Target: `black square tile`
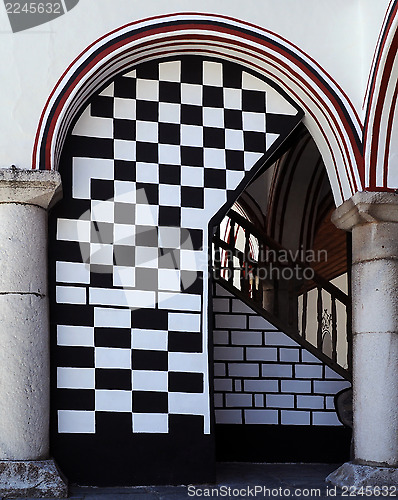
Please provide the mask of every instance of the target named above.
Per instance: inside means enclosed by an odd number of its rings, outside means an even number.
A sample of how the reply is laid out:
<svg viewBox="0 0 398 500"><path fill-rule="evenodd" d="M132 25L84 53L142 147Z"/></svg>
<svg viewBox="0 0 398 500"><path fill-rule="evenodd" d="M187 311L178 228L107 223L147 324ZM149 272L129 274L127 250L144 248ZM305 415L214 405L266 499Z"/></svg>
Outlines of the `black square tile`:
<svg viewBox="0 0 398 500"><path fill-rule="evenodd" d="M151 62L142 63L137 66L136 71L136 76L137 78L154 80L158 80L159 78L159 63L155 61L151 61Z"/></svg>
<svg viewBox="0 0 398 500"><path fill-rule="evenodd" d="M203 66L202 62L199 58L195 57L188 57L182 59L181 64L181 82L185 83L196 84L203 84Z"/></svg>
<svg viewBox="0 0 398 500"><path fill-rule="evenodd" d="M114 262L116 266L122 266L133 267L135 263L134 247L125 245L113 245Z"/></svg>
<svg viewBox="0 0 398 500"><path fill-rule="evenodd" d="M136 119L144 121L153 121L157 122L159 117L158 102L151 101L137 100L136 105Z"/></svg>
<svg viewBox="0 0 398 500"><path fill-rule="evenodd" d="M136 204L146 204L157 205L159 202L159 188L157 184L141 183L137 182L136 187Z"/></svg>
<svg viewBox="0 0 398 500"><path fill-rule="evenodd" d="M95 390L79 389L78 390L72 389L57 389L52 399L52 403L57 410L72 410L91 411L95 411Z"/></svg>
<svg viewBox="0 0 398 500"><path fill-rule="evenodd" d="M114 108L114 101L113 97L102 96L96 95L98 96L93 97L91 101L90 114L94 117L113 118Z"/></svg>
<svg viewBox="0 0 398 500"><path fill-rule="evenodd" d="M242 85L242 71L238 65L227 62L223 62L223 86L228 88L232 88L241 89Z"/></svg>
<svg viewBox="0 0 398 500"><path fill-rule="evenodd" d="M135 220L135 205L128 203L114 203L114 222L120 224L134 224Z"/></svg>
<svg viewBox="0 0 398 500"><path fill-rule="evenodd" d="M113 223L108 223L93 221L90 226L91 230L90 239L91 243L108 244L113 244Z"/></svg>
<svg viewBox="0 0 398 500"><path fill-rule="evenodd" d="M132 349L132 370L168 371L168 351L152 351Z"/></svg>
<svg viewBox="0 0 398 500"><path fill-rule="evenodd" d="M232 129L241 130L243 129L243 125L242 112L239 110L224 109L224 120L225 128Z"/></svg>
<svg viewBox="0 0 398 500"><path fill-rule="evenodd" d="M100 265L96 264L90 264L90 284L92 287L111 288L113 287L113 266Z"/></svg>
<svg viewBox="0 0 398 500"><path fill-rule="evenodd" d="M61 346L57 346L55 350L55 361L57 366L70 367L90 368L94 368L94 348L90 347L79 347L75 346L71 347Z"/></svg>
<svg viewBox="0 0 398 500"><path fill-rule="evenodd" d="M181 167L178 165L169 165L159 164L159 181L161 184L165 184L180 185L181 181Z"/></svg>
<svg viewBox="0 0 398 500"><path fill-rule="evenodd" d="M100 328L96 327L94 330L94 342L96 347L124 348L128 349L131 348L131 330L126 328Z"/></svg>
<svg viewBox="0 0 398 500"><path fill-rule="evenodd" d="M203 107L209 107L222 108L224 105L223 92L223 88L221 87L203 86Z"/></svg>
<svg viewBox="0 0 398 500"><path fill-rule="evenodd" d="M204 174L204 182L205 188L211 188L226 189L226 172L223 170L206 168Z"/></svg>
<svg viewBox="0 0 398 500"><path fill-rule="evenodd" d="M159 269L179 269L180 265L180 252L178 249L168 248L159 248L159 254L158 265Z"/></svg>
<svg viewBox="0 0 398 500"><path fill-rule="evenodd" d="M227 170L232 170L243 171L244 169L244 151L243 151L226 150L226 164Z"/></svg>
<svg viewBox="0 0 398 500"><path fill-rule="evenodd" d="M131 370L117 369L95 369L95 383L96 389L121 390L132 390L132 377Z"/></svg>
<svg viewBox="0 0 398 500"><path fill-rule="evenodd" d="M204 208L204 192L202 188L195 187L191 187L181 186L181 206L184 207L200 208Z"/></svg>
<svg viewBox="0 0 398 500"><path fill-rule="evenodd" d="M114 156L114 140L109 138L84 137L82 136L73 136L71 141L73 149L73 153L74 157L95 158L100 158L109 159L113 160Z"/></svg>
<svg viewBox="0 0 398 500"><path fill-rule="evenodd" d="M159 206L159 226L166 226L179 227L181 223L181 207L175 207Z"/></svg>
<svg viewBox="0 0 398 500"><path fill-rule="evenodd" d="M203 373L193 373L173 372L169 372L168 377L169 388L169 392L201 393L203 393Z"/></svg>
<svg viewBox="0 0 398 500"><path fill-rule="evenodd" d="M195 294L201 295L203 291L203 272L187 271L181 271L181 288L182 292L190 293Z"/></svg>
<svg viewBox="0 0 398 500"><path fill-rule="evenodd" d="M54 247L54 251L59 261L76 262L89 261L90 251L90 243L82 243L70 241L57 241ZM82 256L84 256L84 261Z"/></svg>
<svg viewBox="0 0 398 500"><path fill-rule="evenodd" d="M180 145L180 138L181 140L180 131L180 124L159 123L159 143L162 144Z"/></svg>
<svg viewBox="0 0 398 500"><path fill-rule="evenodd" d="M154 163L158 163L158 144L156 143L138 142L137 140L136 145L136 161L139 162Z"/></svg>
<svg viewBox="0 0 398 500"><path fill-rule="evenodd" d="M192 105L182 104L181 107L181 124L184 124L202 126L203 124L203 108L200 106L196 106Z"/></svg>
<svg viewBox="0 0 398 500"><path fill-rule="evenodd" d="M132 161L116 160L114 162L114 176L115 180L126 181L136 181L136 163Z"/></svg>
<svg viewBox="0 0 398 500"><path fill-rule="evenodd" d="M266 153L266 134L261 132L254 132L244 131L244 148L246 152L253 152Z"/></svg>
<svg viewBox="0 0 398 500"><path fill-rule="evenodd" d="M168 312L164 310L154 309L141 309L137 310L132 310L132 328L145 329L150 325L151 329L168 330Z"/></svg>
<svg viewBox="0 0 398 500"><path fill-rule="evenodd" d="M183 228L181 231L181 248L186 249L201 250L203 247L203 231L200 229L194 229Z"/></svg>
<svg viewBox="0 0 398 500"><path fill-rule="evenodd" d="M159 102L177 103L181 103L181 85L176 82L171 82L159 81Z"/></svg>
<svg viewBox="0 0 398 500"><path fill-rule="evenodd" d="M59 323L60 324L75 326L77 325L82 326L88 326L92 327L94 320L94 307L85 305L57 304L53 303L52 317L62 319ZM60 366L70 366L66 364Z"/></svg>
<svg viewBox="0 0 398 500"><path fill-rule="evenodd" d="M224 129L218 128L204 127L203 131L204 133L204 141L203 143L204 147L209 148L225 149L225 133Z"/></svg>
<svg viewBox="0 0 398 500"><path fill-rule="evenodd" d="M202 352L202 337L200 333L178 332L169 331L168 336L168 352Z"/></svg>
<svg viewBox="0 0 398 500"><path fill-rule="evenodd" d="M136 230L135 237L136 246L153 247L157 247L158 243L158 231L157 227L149 226L136 226Z"/></svg>
<svg viewBox="0 0 398 500"><path fill-rule="evenodd" d="M182 165L191 166L203 166L203 148L186 146L181 146L181 161Z"/></svg>
<svg viewBox="0 0 398 500"><path fill-rule="evenodd" d="M114 198L114 182L111 180L95 179L91 179L91 199L96 200L104 200L102 201L110 200Z"/></svg>
<svg viewBox="0 0 398 500"><path fill-rule="evenodd" d="M121 140L136 140L136 124L134 120L114 119L114 138Z"/></svg>
<svg viewBox="0 0 398 500"><path fill-rule="evenodd" d="M142 413L168 413L168 394L160 392L155 392L133 391L133 412Z"/></svg>
<svg viewBox="0 0 398 500"><path fill-rule="evenodd" d="M157 291L158 289L158 269L141 268L137 267L135 270L135 284L136 288L140 290L144 290Z"/></svg>
<svg viewBox="0 0 398 500"><path fill-rule="evenodd" d="M117 76L114 80L114 95L115 97L131 99L135 99L136 95L136 81L134 78L121 76Z"/></svg>
<svg viewBox="0 0 398 500"><path fill-rule="evenodd" d="M242 109L243 111L264 113L266 110L266 96L265 92L249 90L242 90Z"/></svg>

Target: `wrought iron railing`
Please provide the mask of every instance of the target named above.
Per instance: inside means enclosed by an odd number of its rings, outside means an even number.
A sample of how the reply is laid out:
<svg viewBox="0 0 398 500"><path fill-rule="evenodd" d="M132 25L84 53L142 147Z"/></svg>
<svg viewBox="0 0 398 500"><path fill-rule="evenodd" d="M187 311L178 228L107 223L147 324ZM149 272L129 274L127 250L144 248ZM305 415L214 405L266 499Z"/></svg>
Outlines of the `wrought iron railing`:
<svg viewBox="0 0 398 500"><path fill-rule="evenodd" d="M315 272L308 262L299 258L304 252L290 252L284 248L245 218L232 210L228 214L228 229L221 235L219 225L213 238L213 265L214 277L264 317L291 337L344 377L350 380L351 366L351 314L350 297L339 288Z"/></svg>

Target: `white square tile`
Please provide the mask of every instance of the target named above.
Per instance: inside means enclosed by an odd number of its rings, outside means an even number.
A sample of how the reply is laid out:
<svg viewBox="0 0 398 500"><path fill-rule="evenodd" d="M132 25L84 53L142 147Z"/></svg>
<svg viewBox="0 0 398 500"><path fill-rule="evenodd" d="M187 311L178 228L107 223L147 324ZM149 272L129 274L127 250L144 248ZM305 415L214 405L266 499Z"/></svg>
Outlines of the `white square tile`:
<svg viewBox="0 0 398 500"><path fill-rule="evenodd" d="M226 186L228 190L235 190L244 177L244 172L240 171L234 171L230 170L226 172Z"/></svg>
<svg viewBox="0 0 398 500"><path fill-rule="evenodd" d="M148 142L157 143L158 141L158 126L157 122L136 121L136 141Z"/></svg>
<svg viewBox="0 0 398 500"><path fill-rule="evenodd" d="M158 147L158 159L160 164L181 165L181 153L179 145L175 145L159 144Z"/></svg>
<svg viewBox="0 0 398 500"><path fill-rule="evenodd" d="M87 131L89 131L90 137L103 138L113 138L113 118L96 117L91 115L91 106L89 105L81 115L73 129L72 134L79 136L87 136Z"/></svg>
<svg viewBox="0 0 398 500"><path fill-rule="evenodd" d="M63 262L57 261L56 264L56 282L90 284L90 268L89 264L76 262Z"/></svg>
<svg viewBox="0 0 398 500"><path fill-rule="evenodd" d="M159 180L159 169L158 164L137 162L136 165L136 181L146 183L153 183L158 184Z"/></svg>
<svg viewBox="0 0 398 500"><path fill-rule="evenodd" d="M164 392L168 392L168 372L164 371L134 370L133 366L132 379L132 387L134 391L145 391Z"/></svg>
<svg viewBox="0 0 398 500"><path fill-rule="evenodd" d="M131 349L112 348L102 347L95 347L95 368L112 368L127 369L131 369Z"/></svg>
<svg viewBox="0 0 398 500"><path fill-rule="evenodd" d="M136 99L154 101L159 101L159 83L157 80L137 79L136 82Z"/></svg>
<svg viewBox="0 0 398 500"><path fill-rule="evenodd" d="M94 347L94 327L77 326L63 325L57 325L57 345L62 346Z"/></svg>
<svg viewBox="0 0 398 500"><path fill-rule="evenodd" d="M114 244L133 246L135 245L135 238L136 228L134 224L114 224Z"/></svg>
<svg viewBox="0 0 398 500"><path fill-rule="evenodd" d="M181 83L181 103L184 104L196 105L201 106L203 101L202 97L203 89L202 85L191 84Z"/></svg>
<svg viewBox="0 0 398 500"><path fill-rule="evenodd" d="M177 185L161 184L159 187L159 205L168 206L181 206L181 187Z"/></svg>
<svg viewBox="0 0 398 500"><path fill-rule="evenodd" d="M176 82L181 82L181 61L169 61L165 62L159 64L159 80L163 81Z"/></svg>
<svg viewBox="0 0 398 500"><path fill-rule="evenodd" d="M184 146L203 147L203 127L194 125L181 125L181 145Z"/></svg>
<svg viewBox="0 0 398 500"><path fill-rule="evenodd" d="M181 287L180 280L180 271L175 269L158 269L158 286L159 290L163 290L180 291Z"/></svg>
<svg viewBox="0 0 398 500"><path fill-rule="evenodd" d="M251 131L264 132L265 134L266 128L265 113L243 112L243 130L247 131Z"/></svg>
<svg viewBox="0 0 398 500"><path fill-rule="evenodd" d="M101 244L91 243L90 246L90 264L103 265L113 265L113 244Z"/></svg>
<svg viewBox="0 0 398 500"><path fill-rule="evenodd" d="M119 286L128 288L131 287L135 287L135 271L133 267L117 266L113 266L113 286Z"/></svg>
<svg viewBox="0 0 398 500"><path fill-rule="evenodd" d="M168 420L168 414L164 414L154 413L151 414L147 413L134 413L133 416L133 433L169 433Z"/></svg>
<svg viewBox="0 0 398 500"><path fill-rule="evenodd" d="M128 309L120 309L94 307L94 326L97 327L122 328L131 328L131 311Z"/></svg>
<svg viewBox="0 0 398 500"><path fill-rule="evenodd" d="M71 389L95 389L95 368L71 368L57 367L57 388L62 389L62 388Z"/></svg>
<svg viewBox="0 0 398 500"><path fill-rule="evenodd" d="M244 149L244 140L243 131L238 130L226 129L225 132L225 148L229 150L236 150L243 151Z"/></svg>
<svg viewBox="0 0 398 500"><path fill-rule="evenodd" d="M221 63L216 62L204 61L203 64L203 81L204 85L216 86L223 87L223 67Z"/></svg>
<svg viewBox="0 0 398 500"><path fill-rule="evenodd" d="M209 397L205 394L174 393L169 393L169 414L174 414L204 415L208 413L208 403L207 399Z"/></svg>
<svg viewBox="0 0 398 500"><path fill-rule="evenodd" d="M201 311L201 296L187 293L159 292L158 297L159 308L164 309L174 310L189 311Z"/></svg>
<svg viewBox="0 0 398 500"><path fill-rule="evenodd" d="M168 318L169 330L173 331L200 332L201 324L201 315L192 313L169 313Z"/></svg>
<svg viewBox="0 0 398 500"><path fill-rule="evenodd" d="M166 351L168 347L168 331L160 330L152 330L138 329L132 328L132 349L157 350Z"/></svg>
<svg viewBox="0 0 398 500"><path fill-rule="evenodd" d="M180 124L181 119L180 104L170 103L165 103L159 102L159 122L171 123Z"/></svg>
<svg viewBox="0 0 398 500"><path fill-rule="evenodd" d="M181 232L180 228L174 227L158 227L158 235L159 247L166 248L170 248L177 249L180 247L181 237Z"/></svg>
<svg viewBox="0 0 398 500"><path fill-rule="evenodd" d="M215 108L203 107L203 126L208 127L224 128L224 108Z"/></svg>
<svg viewBox="0 0 398 500"><path fill-rule="evenodd" d="M134 120L136 119L136 99L126 99L114 97L114 118Z"/></svg>
<svg viewBox="0 0 398 500"><path fill-rule="evenodd" d="M130 203L134 204L136 200L136 183L128 181L114 181L114 201L118 203Z"/></svg>
<svg viewBox="0 0 398 500"><path fill-rule="evenodd" d="M123 412L132 412L132 391L110 390L95 390L95 407L96 411Z"/></svg>
<svg viewBox="0 0 398 500"><path fill-rule="evenodd" d="M89 242L90 240L91 223L90 220L80 220L57 218L57 240L66 241L70 241Z"/></svg>
<svg viewBox="0 0 398 500"><path fill-rule="evenodd" d="M158 268L158 254L159 252L157 247L135 247L135 267L152 268Z"/></svg>
<svg viewBox="0 0 398 500"><path fill-rule="evenodd" d="M235 89L225 88L223 89L224 95L224 108L226 109L230 109L241 110L242 108L242 90L240 89Z"/></svg>
<svg viewBox="0 0 398 500"><path fill-rule="evenodd" d="M226 168L225 151L224 149L208 148L204 148L204 166L207 168L213 168L224 169Z"/></svg>
<svg viewBox="0 0 398 500"><path fill-rule="evenodd" d="M249 171L256 163L259 159L263 157L263 153L248 152L244 152L244 167L245 171Z"/></svg>
<svg viewBox="0 0 398 500"><path fill-rule="evenodd" d="M103 222L114 222L114 203L111 201L105 201L91 200L91 215L92 221Z"/></svg>
<svg viewBox="0 0 398 500"><path fill-rule="evenodd" d="M136 142L134 141L115 139L114 142L114 159L119 160L136 161Z"/></svg>
<svg viewBox="0 0 398 500"><path fill-rule="evenodd" d="M90 199L91 195L91 178L100 179L113 180L114 176L114 163L113 159L93 158L87 158L73 157L72 176L73 181L72 190L72 194L73 198L82 199Z"/></svg>
<svg viewBox="0 0 398 500"><path fill-rule="evenodd" d="M136 225L149 226L158 226L158 221L159 207L156 205L148 205L136 204Z"/></svg>
<svg viewBox="0 0 398 500"><path fill-rule="evenodd" d="M201 167L192 167L183 165L181 168L181 186L204 187L204 169Z"/></svg>
<svg viewBox="0 0 398 500"><path fill-rule="evenodd" d="M58 410L58 433L84 433L95 434L96 430L95 425L95 411L85 411L63 410Z"/></svg>
<svg viewBox="0 0 398 500"><path fill-rule="evenodd" d="M81 305L86 304L86 288L82 287L58 286L56 288L56 302L59 303L73 304L77 304Z"/></svg>

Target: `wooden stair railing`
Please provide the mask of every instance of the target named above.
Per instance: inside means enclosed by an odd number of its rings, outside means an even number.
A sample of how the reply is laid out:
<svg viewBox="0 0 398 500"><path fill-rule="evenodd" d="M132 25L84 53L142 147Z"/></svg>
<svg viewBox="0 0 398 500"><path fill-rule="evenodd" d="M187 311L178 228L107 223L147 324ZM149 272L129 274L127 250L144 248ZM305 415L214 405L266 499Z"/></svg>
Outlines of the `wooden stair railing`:
<svg viewBox="0 0 398 500"><path fill-rule="evenodd" d="M351 302L347 294L315 272L308 264L299 260L249 221L231 209L228 214L230 228L229 233L222 239L219 226L213 238L213 272L216 280L266 319L272 323L346 379L351 380L351 358L352 354L350 329L351 319ZM283 262L278 256L283 255Z"/></svg>

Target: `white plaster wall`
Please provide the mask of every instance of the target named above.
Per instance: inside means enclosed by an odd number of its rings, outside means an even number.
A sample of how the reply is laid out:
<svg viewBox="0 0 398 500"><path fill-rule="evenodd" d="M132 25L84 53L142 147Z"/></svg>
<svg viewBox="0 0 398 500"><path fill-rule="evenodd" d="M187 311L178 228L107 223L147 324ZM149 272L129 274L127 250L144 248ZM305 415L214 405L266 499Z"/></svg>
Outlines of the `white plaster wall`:
<svg viewBox="0 0 398 500"><path fill-rule="evenodd" d="M0 100L0 167L7 167L14 164L22 168L30 168L34 136L42 109L50 92L67 66L84 48L104 34L127 23L147 17L174 12L202 12L227 15L257 24L276 32L299 46L321 64L341 86L359 110L363 96L363 88L361 64L361 25L359 12L360 6L364 5L376 15L366 16L367 53L377 36L387 0L379 0L371 7L372 0L260 0L247 0L243 3L239 0L149 0L144 2L135 0L80 0L79 4L68 13L51 22L29 30L12 34L4 7L0 6L0 82L1 87ZM371 54L366 53L366 61L371 60Z"/></svg>

